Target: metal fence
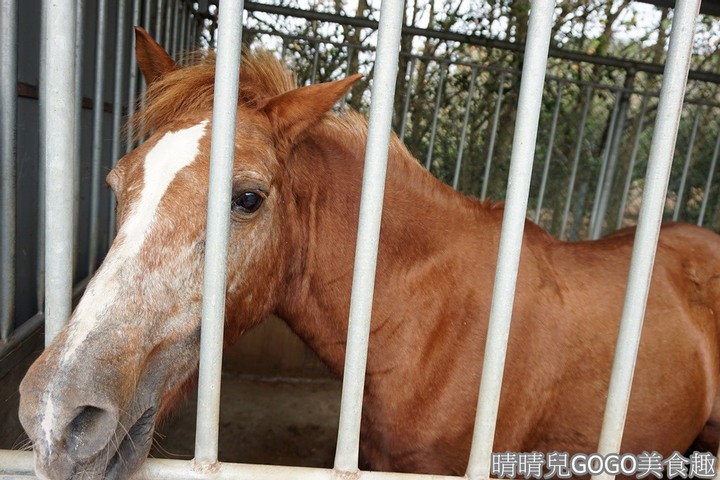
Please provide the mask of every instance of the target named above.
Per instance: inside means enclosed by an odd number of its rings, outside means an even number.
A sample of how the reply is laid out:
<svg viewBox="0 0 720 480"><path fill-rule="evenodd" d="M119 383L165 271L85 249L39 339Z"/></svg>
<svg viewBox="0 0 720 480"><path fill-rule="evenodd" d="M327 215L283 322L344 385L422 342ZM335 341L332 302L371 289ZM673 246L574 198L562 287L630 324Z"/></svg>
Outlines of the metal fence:
<svg viewBox="0 0 720 480"><path fill-rule="evenodd" d="M237 92L243 4L235 0L222 0L219 9L216 89L226 101L214 106L211 173L201 350L196 458L192 461L148 460L140 474L150 478L350 478L357 473L360 417L388 144L393 112L393 92L397 76L403 2L382 2L373 81L384 88L373 89L352 294L338 442L334 470L254 465L217 464L219 389L225 283L224 251L228 236L227 199L233 152L235 103L230 101ZM79 206L77 201L80 126L57 113L72 110L77 119L81 108L77 72L82 61L78 46L82 41L83 3L46 1L43 10L44 43L42 49L40 155L46 180L40 194L47 242L40 242L37 278L45 311L14 330L12 311L14 284L3 283L2 341L8 345L44 319L47 342L60 329L70 313L78 241L74 238ZM531 190L533 167L542 108L554 1L536 0L533 5L518 97L517 115L508 172L512 180L505 196L506 204L471 454L465 479L489 478L491 454L524 225ZM656 107L655 123L643 185L637 232L599 450L604 455L619 449L659 229L662 220L689 66L693 28L700 0L677 1L668 58ZM114 73L112 159L123 149L119 128L123 97L132 98L139 84L135 68L124 68L126 25L141 23L175 53L189 46L187 40L209 31L191 15L186 2L145 1L143 13L137 0L129 11L126 0L117 1L117 53ZM626 88L610 90L612 110L589 222L589 236L596 237L603 229L615 175L616 162L627 110L639 107L636 131L641 132L651 123L646 113L655 95ZM109 39L101 26L97 31L88 251L87 274L93 274L102 250L100 230L112 228L100 222L102 209L110 216L110 202L101 203L98 187L102 161L103 47ZM3 279L13 279L15 211L14 112L15 82L2 76L3 203L2 256ZM679 205L690 203L689 168L702 118L717 106L696 104L673 215L680 215ZM460 185L474 86L487 67L466 64L471 76L452 176L453 186ZM557 99L574 89L581 100L579 128L582 132L592 107L590 99L607 93L608 87L551 79ZM17 19L14 1L1 3L2 65L14 71ZM0 477L32 477L33 460L29 452L1 451ZM533 215L542 221L553 141L556 131L559 107L551 109L548 143ZM562 229L566 229L584 135L579 134L567 186L569 194L562 205ZM496 112L492 124L481 195L486 195L497 121ZM717 157L716 141L698 220L702 224ZM433 167L438 116L431 117L426 163ZM623 212L633 191L634 174L628 174L620 181ZM500 72L494 112L500 111L506 83L516 72ZM421 475L362 472L362 478L429 478ZM99 0L98 26L108 21L107 0ZM438 71L446 79L452 62L439 60ZM640 133L627 137L636 150ZM411 86L413 67L406 69L406 80ZM214 34L202 41L213 43Z"/></svg>

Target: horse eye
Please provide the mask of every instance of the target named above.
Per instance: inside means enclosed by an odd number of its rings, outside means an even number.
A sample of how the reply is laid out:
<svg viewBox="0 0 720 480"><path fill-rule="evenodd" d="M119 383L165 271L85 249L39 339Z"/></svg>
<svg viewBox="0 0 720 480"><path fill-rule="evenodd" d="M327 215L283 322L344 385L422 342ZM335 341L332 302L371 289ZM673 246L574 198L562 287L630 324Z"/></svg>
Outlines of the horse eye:
<svg viewBox="0 0 720 480"><path fill-rule="evenodd" d="M257 193L253 192L244 192L233 197L232 206L233 210L238 210L244 213L253 213L260 207L263 201L263 197Z"/></svg>

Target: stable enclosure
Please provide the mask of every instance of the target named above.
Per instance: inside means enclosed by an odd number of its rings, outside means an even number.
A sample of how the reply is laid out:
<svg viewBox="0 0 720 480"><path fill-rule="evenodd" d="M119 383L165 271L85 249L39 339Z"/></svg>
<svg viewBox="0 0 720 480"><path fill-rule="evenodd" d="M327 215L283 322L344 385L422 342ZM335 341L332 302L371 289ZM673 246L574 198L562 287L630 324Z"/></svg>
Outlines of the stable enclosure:
<svg viewBox="0 0 720 480"><path fill-rule="evenodd" d="M336 478L358 470L357 450L374 277L381 211L388 137L391 128L428 170L453 188L479 198L506 202L488 341L479 396L476 427L467 478L489 478L493 437L525 217L565 240L595 239L622 227L639 224L599 453L618 452L660 222L677 219L720 231L720 194L715 177L720 145L720 103L716 103L720 75L693 68L689 58L700 1L678 1L673 18L673 34L665 65L583 54L550 47L554 1L533 1L526 45L403 24L403 2L383 2L379 20L247 2L163 0L106 0L59 3L37 1L3 2L0 14L2 111L2 191L0 325L0 378L8 387L0 416L2 448L23 446L17 420L17 386L30 362L60 329L113 241L115 204L102 180L118 159L134 147L133 132L121 130L145 87L134 61L132 25L142 25L180 64L217 47L219 79L216 90L233 99L241 49L267 48L289 65L302 85L334 80L359 72L364 75L340 105L371 114L346 360L334 463L323 454L312 469L224 463L217 469L208 468L218 461L218 409L225 279L222 239L228 237L223 200L210 190L210 219L206 268L197 424L194 460L149 460L142 469L147 478ZM225 379L240 378L246 387L258 377L281 379L276 391L293 395L288 376L317 380L295 382L330 400L321 409L334 417L341 392L319 361L277 320L244 337L240 347L224 354L233 360ZM214 181L222 185L232 159L234 103L229 100L213 121L213 166L225 162ZM30 452L0 451L0 478L33 477ZM396 478L393 474L362 472L369 478ZM301 429L296 437L317 435L317 431ZM576 75L566 74L570 63Z"/></svg>

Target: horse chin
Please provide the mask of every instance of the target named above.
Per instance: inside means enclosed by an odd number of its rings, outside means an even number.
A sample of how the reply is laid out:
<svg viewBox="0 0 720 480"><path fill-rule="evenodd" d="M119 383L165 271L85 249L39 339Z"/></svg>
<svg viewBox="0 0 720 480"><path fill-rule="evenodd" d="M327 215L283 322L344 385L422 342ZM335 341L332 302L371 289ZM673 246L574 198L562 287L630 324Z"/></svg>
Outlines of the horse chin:
<svg viewBox="0 0 720 480"><path fill-rule="evenodd" d="M128 478L139 468L147 457L151 447L157 410L153 407L145 411L132 426L128 429L126 434L120 441L114 454L108 462L104 474L102 478L110 480L120 480Z"/></svg>
<svg viewBox="0 0 720 480"><path fill-rule="evenodd" d="M36 471L40 478L55 479L121 480L129 478L138 470L146 458L151 448L157 409L153 407L143 413L129 429L119 425L119 432L124 432L124 436L111 440L109 444L92 458L82 462L74 462L70 459L71 455L52 455L48 458L39 455L36 449Z"/></svg>

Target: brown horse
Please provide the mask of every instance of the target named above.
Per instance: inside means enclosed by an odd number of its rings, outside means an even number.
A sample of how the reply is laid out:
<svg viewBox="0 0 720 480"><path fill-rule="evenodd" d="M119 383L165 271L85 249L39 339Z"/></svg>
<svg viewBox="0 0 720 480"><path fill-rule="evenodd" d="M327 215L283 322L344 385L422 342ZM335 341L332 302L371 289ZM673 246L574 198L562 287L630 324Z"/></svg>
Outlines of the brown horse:
<svg viewBox="0 0 720 480"><path fill-rule="evenodd" d="M198 365L202 272L204 251L214 66L210 58L181 69L146 33L137 33L137 59L149 85L147 105L134 122L150 139L120 161L106 179L118 199L118 236L68 324L29 370L21 388L20 418L34 445L37 472L50 478L127 478L146 458L157 418L171 405ZM466 197L434 179L394 137L390 146L361 435L362 464L376 470L463 474L468 459L503 208ZM291 75L270 55L253 55L243 62L236 140L227 294L226 337L228 344L274 311L337 373L342 372L366 130L366 121L353 112L340 116L328 112L357 78L297 88ZM564 243L529 222L526 227L494 450L593 452L597 448L633 239L631 229L594 242ZM713 233L690 225L670 224L662 229L623 444L622 452L658 451L664 456L697 445L716 450L718 444L720 357L716 312L720 312L720 239Z"/></svg>

